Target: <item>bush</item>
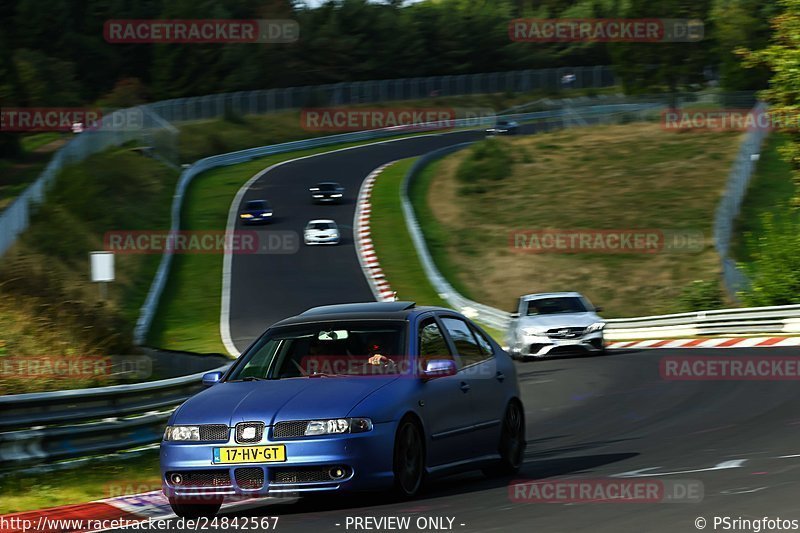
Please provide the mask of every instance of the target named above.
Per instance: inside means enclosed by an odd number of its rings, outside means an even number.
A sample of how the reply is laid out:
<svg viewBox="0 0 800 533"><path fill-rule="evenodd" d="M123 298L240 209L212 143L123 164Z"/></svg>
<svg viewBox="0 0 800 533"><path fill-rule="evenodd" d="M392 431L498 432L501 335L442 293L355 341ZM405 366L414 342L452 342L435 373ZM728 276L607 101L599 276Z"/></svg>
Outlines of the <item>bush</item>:
<svg viewBox="0 0 800 533"><path fill-rule="evenodd" d="M744 267L750 278L750 288L740 296L748 306L759 306L800 304L800 215L796 212L787 212L784 216L776 218L770 213L762 216L763 230L759 237L753 238L750 245L752 252L753 262Z"/></svg>
<svg viewBox="0 0 800 533"><path fill-rule="evenodd" d="M681 312L688 312L715 309L723 307L724 301L723 295L719 280L696 280L684 288L679 298L679 306Z"/></svg>
<svg viewBox="0 0 800 533"><path fill-rule="evenodd" d="M504 179L509 175L512 159L508 146L504 142L494 139L487 139L475 144L466 158L460 165L456 173L456 177L462 184L481 184L488 180L496 181Z"/></svg>

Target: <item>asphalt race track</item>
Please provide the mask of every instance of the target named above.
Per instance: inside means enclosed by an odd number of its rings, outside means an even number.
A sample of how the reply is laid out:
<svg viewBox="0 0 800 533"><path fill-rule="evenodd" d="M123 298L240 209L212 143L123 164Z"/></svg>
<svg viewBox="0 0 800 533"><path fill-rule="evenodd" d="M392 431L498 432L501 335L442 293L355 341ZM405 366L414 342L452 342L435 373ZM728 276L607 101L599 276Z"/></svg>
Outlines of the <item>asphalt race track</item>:
<svg viewBox="0 0 800 533"><path fill-rule="evenodd" d="M763 517L800 520L800 388L797 381L669 381L661 379L658 365L662 357L681 355L779 356L800 355L798 348L738 349L720 350L672 350L616 351L599 357L574 357L517 364L525 403L528 446L523 470L515 479L596 479L622 476L701 484L703 493L700 503L537 503L512 501L508 487L512 479L485 479L479 472L433 481L416 501L397 503L375 494L308 499L270 499L220 512L225 517L279 517L275 531L392 531L388 528L355 528L347 517L413 517L409 531L440 531L445 529L417 529L416 517L452 517L452 531L536 531L681 532L698 531L696 519L703 517L707 531L723 531L722 525L714 529L714 517L759 519ZM419 155L439 147L480 137L481 132L460 132L394 141L316 156L279 166L263 175L245 195L245 200L267 198L274 205L276 221L266 229L301 231L311 218L333 218L343 231L343 244L332 247L304 247L292 255L235 255L232 264L231 333L240 351L272 322L320 304L372 300L372 294L360 270L351 234L355 197L361 182L371 170L389 161ZM347 189L347 202L341 205L311 205L307 188L322 180L340 181Z"/></svg>
<svg viewBox="0 0 800 533"><path fill-rule="evenodd" d="M420 155L439 148L481 138L483 132L463 131L446 134L419 136L319 155L284 164L267 172L252 185L242 201L265 198L270 201L274 209L274 219L270 224L261 226L238 226L239 229L259 229L296 232L300 237L307 222L313 219L334 219L341 230L342 242L337 246L301 246L298 252L291 254L238 254L232 256L230 308L231 338L241 352L272 323L318 305L375 300L359 265L352 233L356 198L362 182L371 171L387 162ZM312 205L308 188L321 181L339 181L346 189L344 203Z"/></svg>
<svg viewBox="0 0 800 533"><path fill-rule="evenodd" d="M674 355L720 355L720 350L691 350L615 351L606 356L565 358L517 364L525 403L528 446L523 471L514 479L601 478L636 472L651 479L702 482L704 499L699 503L512 503L508 487L512 479L488 479L477 473L434 481L420 498L406 503L391 503L373 495L308 500L267 500L255 506L220 513L224 517L279 517L276 531L356 531L346 527L347 517L417 516L454 518L453 531L519 531L696 532L695 521L699 516L708 520L706 530L713 531L713 517L800 519L800 390L795 382L723 381L664 381L659 376L659 359ZM738 348L724 351L732 356L798 355L798 349L756 349Z"/></svg>

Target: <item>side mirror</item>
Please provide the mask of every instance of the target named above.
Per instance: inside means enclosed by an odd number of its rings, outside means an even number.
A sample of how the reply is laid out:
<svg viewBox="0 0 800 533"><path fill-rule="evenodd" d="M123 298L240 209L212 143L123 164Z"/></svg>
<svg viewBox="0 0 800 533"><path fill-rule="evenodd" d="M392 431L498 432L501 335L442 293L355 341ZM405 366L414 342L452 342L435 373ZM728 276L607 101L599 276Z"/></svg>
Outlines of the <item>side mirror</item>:
<svg viewBox="0 0 800 533"><path fill-rule="evenodd" d="M509 314L512 319L516 319L520 318L520 313L518 312L514 312Z"/></svg>
<svg viewBox="0 0 800 533"><path fill-rule="evenodd" d="M202 384L207 387L209 387L217 383L221 380L223 373L218 371L213 372L208 372L202 376Z"/></svg>
<svg viewBox="0 0 800 533"><path fill-rule="evenodd" d="M438 359L427 361L425 369L423 373L423 379L428 380L457 374L457 369L454 361L449 359Z"/></svg>
<svg viewBox="0 0 800 533"><path fill-rule="evenodd" d="M595 306L595 312L599 312L598 313L603 311L603 307L599 306Z"/></svg>

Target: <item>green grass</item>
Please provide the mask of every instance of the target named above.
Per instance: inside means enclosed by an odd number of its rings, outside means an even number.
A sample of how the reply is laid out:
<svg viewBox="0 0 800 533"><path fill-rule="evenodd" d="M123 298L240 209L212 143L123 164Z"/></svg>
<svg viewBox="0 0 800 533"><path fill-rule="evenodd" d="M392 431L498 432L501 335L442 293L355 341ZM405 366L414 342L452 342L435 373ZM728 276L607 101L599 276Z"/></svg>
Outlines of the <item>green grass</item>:
<svg viewBox="0 0 800 533"><path fill-rule="evenodd" d="M31 152L55 141L64 138L66 134L55 132L45 132L43 133L39 133L22 137L21 142L22 148L27 152Z"/></svg>
<svg viewBox="0 0 800 533"><path fill-rule="evenodd" d="M467 171L467 176L480 176L467 182L471 189L464 190L463 170L470 165L481 145L450 155L423 170L410 194L430 249L439 270L458 291L473 300L507 310L521 293L578 290L606 309L604 316L638 316L678 311L685 288L697 279L719 283L719 264L711 238L714 209L722 192L741 138L737 132L667 132L656 123L633 123L611 126L590 126L537 135L492 139L509 146L512 160L505 178ZM670 230L704 235L701 250L652 253L525 253L508 245L513 230L545 230ZM502 159L506 156L489 151L488 155Z"/></svg>
<svg viewBox="0 0 800 533"><path fill-rule="evenodd" d="M370 219L371 237L384 274L399 299L413 301L420 305L450 307L448 303L440 297L426 276L410 235L406 228L401 201L401 186L405 176L418 158L409 158L397 162L384 170L378 177L373 188L371 199L372 209ZM502 332L482 324L484 330L501 343L503 338Z"/></svg>
<svg viewBox="0 0 800 533"><path fill-rule="evenodd" d="M747 262L751 260L750 243L763 234L762 215L769 213L779 216L787 212L787 207L796 190L792 181L791 167L778 152L779 147L790 140L787 134L773 133L767 140L764 146L753 177L747 191L734 231L734 238L731 249L732 255L738 261Z"/></svg>
<svg viewBox="0 0 800 533"><path fill-rule="evenodd" d="M439 223L432 210L427 199L428 191L434 178L439 174L440 161L435 161L424 168L410 185L409 190L409 198L432 258L440 272L461 295L474 300L474 295L467 285L461 282L456 275L457 267L451 260L447 246L450 241L449 230Z"/></svg>
<svg viewBox="0 0 800 533"><path fill-rule="evenodd" d="M160 490L160 479L158 451L147 451L137 456L126 459L107 460L53 473L30 474L20 473L0 478L0 514L6 514L50 508L63 505L76 504L123 495Z"/></svg>
<svg viewBox="0 0 800 533"><path fill-rule="evenodd" d="M115 262L115 281L108 284L108 300L101 300L97 285L89 280L89 251L104 249L103 235L108 230L161 230L169 228L169 208L178 173L153 160L134 153L124 147L91 156L81 163L66 168L56 181L43 204L36 209L30 225L0 263L0 358L44 356L102 356L131 353L131 332L159 261L159 255L117 254ZM81 387L103 384L78 380L30 380L23 377L1 376L0 385L4 393L13 393Z"/></svg>
<svg viewBox="0 0 800 533"><path fill-rule="evenodd" d="M370 219L371 237L383 271L399 299L415 301L420 305L448 306L428 280L410 236L406 228L400 200L400 189L405 175L418 158L403 159L385 169L376 180L371 197L372 209Z"/></svg>

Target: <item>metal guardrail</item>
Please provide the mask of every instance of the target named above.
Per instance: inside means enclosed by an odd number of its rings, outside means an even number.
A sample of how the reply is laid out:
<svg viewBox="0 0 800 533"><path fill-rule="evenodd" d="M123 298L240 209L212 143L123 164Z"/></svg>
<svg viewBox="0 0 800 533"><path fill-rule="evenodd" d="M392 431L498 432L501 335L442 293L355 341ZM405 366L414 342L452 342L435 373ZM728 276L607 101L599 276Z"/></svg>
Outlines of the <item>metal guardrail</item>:
<svg viewBox="0 0 800 533"><path fill-rule="evenodd" d="M738 216L758 159L764 139L769 135L769 130L765 128L752 128L746 134L740 145L740 149L730 173L726 188L715 213L714 232L714 242L721 261L724 285L729 295L733 298L737 298L737 293L746 289L748 285L748 280L746 275L729 255L735 222ZM765 103L759 101L753 109L753 113L757 115L764 113L768 107Z"/></svg>
<svg viewBox="0 0 800 533"><path fill-rule="evenodd" d="M800 305L787 305L751 308L710 310L695 312L634 318L612 319L607 320L605 337L610 340L645 339L685 336L703 336L733 334L800 334Z"/></svg>
<svg viewBox="0 0 800 533"><path fill-rule="evenodd" d="M121 385L75 390L0 396L0 410L4 414L0 418L0 471L136 447L160 441L167 420L174 409L202 388L201 379L203 372L182 377L131 385Z"/></svg>

